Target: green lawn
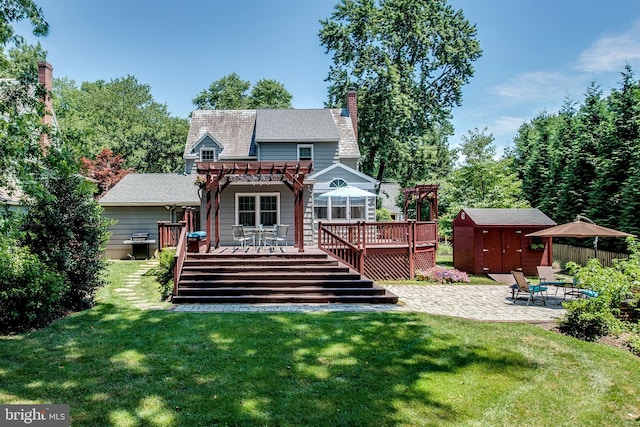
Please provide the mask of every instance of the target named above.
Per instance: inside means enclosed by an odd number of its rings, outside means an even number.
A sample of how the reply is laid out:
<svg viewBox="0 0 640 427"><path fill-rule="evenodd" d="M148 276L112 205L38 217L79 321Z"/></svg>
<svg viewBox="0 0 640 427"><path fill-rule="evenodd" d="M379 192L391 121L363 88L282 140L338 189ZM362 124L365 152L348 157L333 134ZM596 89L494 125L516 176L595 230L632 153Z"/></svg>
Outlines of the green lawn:
<svg viewBox="0 0 640 427"><path fill-rule="evenodd" d="M136 310L113 290L123 285L119 281L139 267L138 261L112 265L114 283L100 293L101 303L94 308L59 321L40 331L0 339L0 403L70 403L73 426L265 426L420 426L424 425L585 426L637 426L640 421L640 359L628 352L595 343L587 343L526 324L476 322L421 314L393 313L315 313L311 314L249 313L182 313ZM148 297L153 299L153 288L146 284Z"/></svg>

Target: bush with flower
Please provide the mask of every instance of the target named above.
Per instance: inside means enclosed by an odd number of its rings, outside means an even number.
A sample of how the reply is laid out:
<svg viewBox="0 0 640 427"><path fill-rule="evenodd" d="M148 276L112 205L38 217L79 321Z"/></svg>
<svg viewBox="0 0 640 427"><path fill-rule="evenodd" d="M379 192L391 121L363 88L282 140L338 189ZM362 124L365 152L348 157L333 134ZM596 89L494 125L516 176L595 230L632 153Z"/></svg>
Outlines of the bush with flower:
<svg viewBox="0 0 640 427"><path fill-rule="evenodd" d="M449 269L441 266L437 266L424 271L418 271L416 275L416 279L422 281L426 281L442 283L454 283L471 282L467 274L467 273L454 269Z"/></svg>

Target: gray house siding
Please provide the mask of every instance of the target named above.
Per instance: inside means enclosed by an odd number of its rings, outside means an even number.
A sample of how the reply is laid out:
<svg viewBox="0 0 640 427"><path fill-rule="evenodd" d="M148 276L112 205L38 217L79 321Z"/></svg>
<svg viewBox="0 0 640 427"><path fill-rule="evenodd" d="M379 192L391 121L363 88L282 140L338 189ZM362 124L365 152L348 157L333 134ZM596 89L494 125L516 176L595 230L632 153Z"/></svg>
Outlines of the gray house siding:
<svg viewBox="0 0 640 427"><path fill-rule="evenodd" d="M108 229L112 236L107 244L106 252L106 256L111 259L127 259L132 250L132 245L122 243L129 238L133 232L144 232L149 233L149 239L158 239L157 222L170 220L170 212L163 206L142 207L126 206L128 207L110 206L105 206L103 214L106 217L117 221ZM152 256L158 246L157 243L150 245L150 252Z"/></svg>
<svg viewBox="0 0 640 427"><path fill-rule="evenodd" d="M293 229L294 221L294 200L293 193L283 184L279 183L256 186L252 185L230 185L220 194L220 243L222 246L233 245L232 225L236 224L236 194L253 195L257 195L263 193L274 194L278 194L280 203L279 212L279 224L289 224L288 241L289 245L293 245L294 239L294 233ZM211 229L213 234L215 217L211 217Z"/></svg>
<svg viewBox="0 0 640 427"><path fill-rule="evenodd" d="M340 160L339 155L339 148L337 142L294 143L288 142L283 143L269 142L260 145L259 156L259 160L264 161L297 161L297 148L299 144L306 145L313 145L313 160L314 170L321 170Z"/></svg>

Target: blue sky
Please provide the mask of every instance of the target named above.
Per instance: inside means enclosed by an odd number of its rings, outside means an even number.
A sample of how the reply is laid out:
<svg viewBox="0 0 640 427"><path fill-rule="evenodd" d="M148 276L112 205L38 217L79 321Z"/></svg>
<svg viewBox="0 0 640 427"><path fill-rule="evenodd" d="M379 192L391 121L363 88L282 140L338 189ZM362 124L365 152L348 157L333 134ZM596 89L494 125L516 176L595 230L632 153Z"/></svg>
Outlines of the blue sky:
<svg viewBox="0 0 640 427"><path fill-rule="evenodd" d="M329 17L336 0L233 0L128 0L91 1L83 0L36 0L50 25L50 35L40 40L54 68L54 76L71 78L77 82L107 80L130 75L150 86L155 100L166 104L173 115L186 117L193 108L191 100L212 82L232 72L253 83L262 78L277 79L292 93L294 108L321 108L326 98L326 77L332 60L318 43L319 20ZM450 4L463 10L466 17L477 26L483 57L475 63L476 74L463 89L463 105L453 110L456 133L449 141L453 148L470 129L486 129L494 136L498 153L510 145L519 126L542 112L556 113L567 97L579 102L591 80L599 83L606 95L617 86L625 63L629 63L640 78L640 0L450 0ZM28 27L20 26L19 31L24 34Z"/></svg>

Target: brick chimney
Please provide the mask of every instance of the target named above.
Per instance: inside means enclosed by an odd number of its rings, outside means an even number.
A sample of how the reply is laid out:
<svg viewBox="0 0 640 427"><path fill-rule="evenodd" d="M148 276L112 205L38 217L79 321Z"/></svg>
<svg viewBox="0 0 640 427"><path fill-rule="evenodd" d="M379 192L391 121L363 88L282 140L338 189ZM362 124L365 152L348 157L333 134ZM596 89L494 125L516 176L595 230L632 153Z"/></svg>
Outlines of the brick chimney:
<svg viewBox="0 0 640 427"><path fill-rule="evenodd" d="M352 87L349 87L346 99L346 104L347 110L351 119L355 135L357 142L358 136L358 117L357 94L356 89Z"/></svg>
<svg viewBox="0 0 640 427"><path fill-rule="evenodd" d="M38 62L38 82L43 85L45 91L44 98L41 100L44 105L44 115L41 122L46 126L51 126L53 122L53 117L52 100L51 96L52 92L52 81L53 69L52 65L47 62ZM47 134L43 134L41 144L43 148L51 145Z"/></svg>

